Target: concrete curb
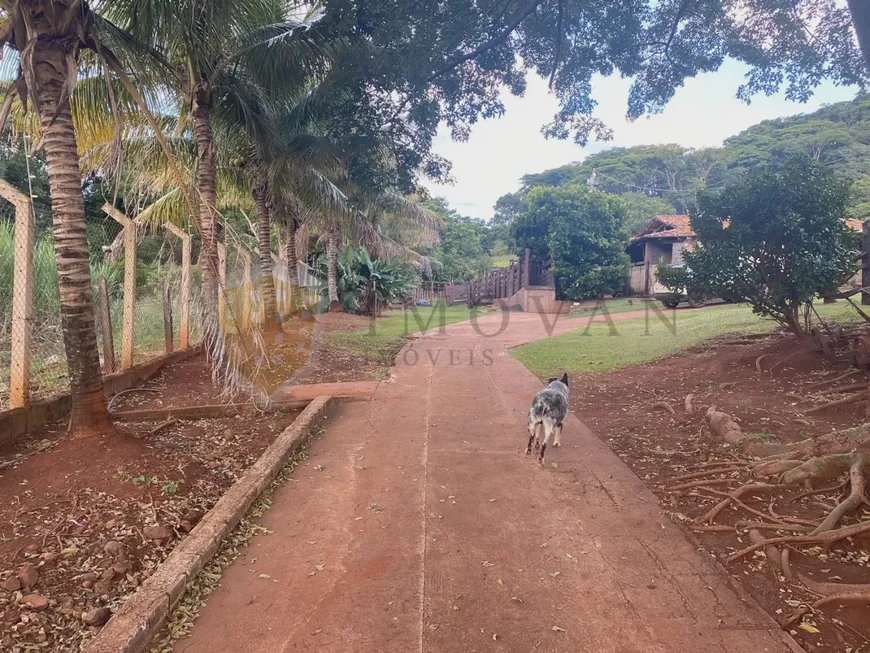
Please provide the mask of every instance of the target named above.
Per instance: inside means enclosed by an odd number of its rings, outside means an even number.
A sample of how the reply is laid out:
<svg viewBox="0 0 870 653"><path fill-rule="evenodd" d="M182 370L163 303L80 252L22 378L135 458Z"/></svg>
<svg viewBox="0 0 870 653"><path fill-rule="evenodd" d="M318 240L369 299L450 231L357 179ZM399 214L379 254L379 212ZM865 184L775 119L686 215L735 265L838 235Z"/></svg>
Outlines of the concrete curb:
<svg viewBox="0 0 870 653"><path fill-rule="evenodd" d="M13 440L46 424L69 417L71 406L71 396L69 392L44 399L33 401L29 406L0 412L0 443ZM136 386L148 380L164 367L190 358L200 353L202 348L199 344L185 350L181 350L155 358L127 369L103 377L104 390L107 399L116 393Z"/></svg>
<svg viewBox="0 0 870 653"><path fill-rule="evenodd" d="M282 432L257 461L223 496L184 540L179 543L168 557L121 608L85 649L85 653L140 653L145 650L183 596L187 585L216 553L223 538L232 531L256 499L278 475L288 458L309 436L313 426L323 417L332 401L331 396L321 396L314 399L287 429Z"/></svg>
<svg viewBox="0 0 870 653"><path fill-rule="evenodd" d="M248 402L243 404L225 404L153 409L141 409L115 412L111 414L113 421L130 422L139 422L160 421L172 418L183 420L206 419L215 419L258 414L258 410L252 403ZM288 410L303 409L310 403L310 399L279 402L272 402L270 408L277 410Z"/></svg>

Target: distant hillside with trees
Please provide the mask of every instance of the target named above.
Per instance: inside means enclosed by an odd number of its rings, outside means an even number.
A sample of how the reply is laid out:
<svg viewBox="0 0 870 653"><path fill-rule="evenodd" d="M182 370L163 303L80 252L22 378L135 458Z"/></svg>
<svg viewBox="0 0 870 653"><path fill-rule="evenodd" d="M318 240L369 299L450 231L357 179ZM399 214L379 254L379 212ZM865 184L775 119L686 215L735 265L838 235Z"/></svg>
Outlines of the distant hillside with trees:
<svg viewBox="0 0 870 653"><path fill-rule="evenodd" d="M539 173L524 175L519 192L503 195L494 206L494 220L504 224L527 210L526 198L531 188L585 184L592 178L597 189L622 196L626 206L625 229L633 234L655 215L663 213L685 213L695 201L699 190L714 190L743 179L749 174L779 168L791 154L802 153L829 167L835 176L852 183L848 207L848 217L863 219L870 217L870 95L850 101L833 104L812 113L764 121L726 140L721 147L692 149L673 144L649 145L609 149L589 156L581 163L570 164Z"/></svg>

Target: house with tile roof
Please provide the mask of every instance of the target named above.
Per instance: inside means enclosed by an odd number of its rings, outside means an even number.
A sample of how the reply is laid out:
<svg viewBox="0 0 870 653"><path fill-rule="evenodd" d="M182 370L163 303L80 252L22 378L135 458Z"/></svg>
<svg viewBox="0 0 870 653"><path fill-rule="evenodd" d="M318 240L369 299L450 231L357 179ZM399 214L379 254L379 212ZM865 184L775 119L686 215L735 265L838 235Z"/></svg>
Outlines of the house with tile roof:
<svg viewBox="0 0 870 653"><path fill-rule="evenodd" d="M627 251L631 260L629 279L629 294L640 295L654 295L658 293L666 293L667 289L657 283L657 267L660 262L676 266L683 265L683 251L691 251L698 239L691 227L689 215L658 215L631 239ZM843 221L852 229L861 232L863 224L861 220L847 219ZM852 279L852 285L858 281Z"/></svg>
<svg viewBox="0 0 870 653"><path fill-rule="evenodd" d="M629 280L629 289L631 294L642 295L650 295L667 290L661 287L657 288L656 273L658 264L662 262L671 265L681 265L683 261L682 252L693 249L697 237L691 228L689 215L657 215L648 225L631 238L627 251L631 260Z"/></svg>

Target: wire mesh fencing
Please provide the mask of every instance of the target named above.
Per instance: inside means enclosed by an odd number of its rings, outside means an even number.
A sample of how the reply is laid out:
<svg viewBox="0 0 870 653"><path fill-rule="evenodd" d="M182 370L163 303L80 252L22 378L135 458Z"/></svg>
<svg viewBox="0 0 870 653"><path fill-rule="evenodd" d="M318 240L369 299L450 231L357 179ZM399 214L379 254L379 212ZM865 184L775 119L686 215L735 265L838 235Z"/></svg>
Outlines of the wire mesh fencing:
<svg viewBox="0 0 870 653"><path fill-rule="evenodd" d="M167 352L194 346L200 339L200 275L198 267L188 263L187 269L163 250L137 256L134 243L142 236L134 230L133 255L129 260L124 252L91 261L91 271L94 314L98 348L103 374L110 374L150 360ZM31 402L69 391L69 380L62 326L58 278L52 239L48 232L33 236L25 248L17 225L0 214L0 410L28 406ZM189 288L182 292L184 282Z"/></svg>
<svg viewBox="0 0 870 653"><path fill-rule="evenodd" d="M202 267L192 262L191 235L171 225L160 233L141 234L137 225L110 207L103 207L116 221L113 246L103 247L103 256L93 255L91 266L94 315L98 349L103 375L115 373L171 352L195 346L203 337ZM36 400L65 392L70 388L60 309L60 296L54 250L50 234L27 233L29 241L16 231L19 221L0 214L0 410L25 406ZM290 368L290 363L305 355L311 338L305 325L282 328L275 342L264 341L265 314L262 299L262 277L256 255L237 238L219 245L220 288L218 310L229 356L225 367L249 385L266 373L278 378ZM292 305L301 301L305 306L317 303L323 283L306 264L298 264L296 278L299 289L292 288L286 259L276 255L272 271L280 315L286 316L301 307ZM280 351L269 359L268 349Z"/></svg>

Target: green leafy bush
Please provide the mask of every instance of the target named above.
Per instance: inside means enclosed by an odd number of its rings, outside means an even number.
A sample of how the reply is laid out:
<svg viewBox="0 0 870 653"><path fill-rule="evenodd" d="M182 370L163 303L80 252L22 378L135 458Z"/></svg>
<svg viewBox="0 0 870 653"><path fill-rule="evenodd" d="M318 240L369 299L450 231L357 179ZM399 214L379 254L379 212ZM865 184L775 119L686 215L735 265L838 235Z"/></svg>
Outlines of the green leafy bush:
<svg viewBox="0 0 870 653"><path fill-rule="evenodd" d="M338 253L336 261L336 283L339 300L345 312L375 315L396 299L407 294L410 288L410 275L406 267L397 261L372 259L366 249L356 249L346 244ZM315 266L323 277L327 277L327 261L325 255L320 255ZM324 288L321 292L321 303L324 310L328 304L328 289Z"/></svg>
<svg viewBox="0 0 870 653"><path fill-rule="evenodd" d="M848 184L835 178L829 170L804 156L793 156L777 171L754 176L743 182L730 185L717 194L701 193L697 211L690 217L701 246L684 254L686 265L682 270L660 271L659 281L673 291L685 288L688 292L749 303L755 313L773 318L798 335L805 334L814 298L843 284L857 269L858 235L843 223L849 194Z"/></svg>
<svg viewBox="0 0 870 653"><path fill-rule="evenodd" d="M519 246L529 248L533 257L539 260L549 254L552 256L554 272L561 295L568 299L576 300L616 293L625 287L629 258L624 252L629 240L623 228L625 221L625 206L618 197L582 185L569 185L560 187L540 187L532 189L528 195L528 211L515 219L514 235Z"/></svg>

